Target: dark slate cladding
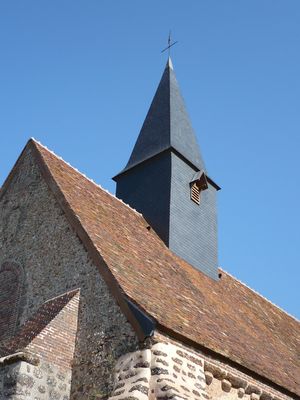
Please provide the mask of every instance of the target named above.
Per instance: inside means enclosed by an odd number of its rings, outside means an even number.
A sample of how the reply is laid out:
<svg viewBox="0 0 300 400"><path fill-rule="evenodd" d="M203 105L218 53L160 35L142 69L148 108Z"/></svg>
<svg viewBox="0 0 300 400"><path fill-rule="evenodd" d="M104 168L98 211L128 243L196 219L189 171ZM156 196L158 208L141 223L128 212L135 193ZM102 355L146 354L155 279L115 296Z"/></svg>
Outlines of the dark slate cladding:
<svg viewBox="0 0 300 400"><path fill-rule="evenodd" d="M200 205L190 200L190 187L189 183L192 179L195 173L194 169L190 167L187 163L175 154L172 154L171 162L172 168L172 178L170 208L169 237L169 248L192 265L204 272L209 276L215 279L218 279L217 229L216 196L216 189L209 183L208 188L200 193Z"/></svg>
<svg viewBox="0 0 300 400"><path fill-rule="evenodd" d="M129 160L124 170L114 178L117 183L116 195L132 207L139 211L169 248L196 268L204 272L213 279L218 279L216 193L216 187L209 184L209 188L200 192L201 201L199 205L191 200L190 189L190 184L197 172L201 170L206 171L195 135L188 116L173 69L171 60L169 59L140 133Z"/></svg>
<svg viewBox="0 0 300 400"><path fill-rule="evenodd" d="M120 175L116 178L117 182L116 196L141 213L164 242L167 246L169 242L169 226L170 204L171 178L171 153L165 152L142 163L131 169L126 173Z"/></svg>
<svg viewBox="0 0 300 400"><path fill-rule="evenodd" d="M203 160L202 160L196 138L187 113L173 69L171 60L169 59L150 107L135 145L129 160L124 170L127 170L139 163L154 156L167 149L174 148L192 163L200 169L205 169Z"/></svg>
<svg viewBox="0 0 300 400"><path fill-rule="evenodd" d="M169 68L166 67L150 107L131 155L125 169L126 170L137 164L146 160L170 147L170 101L166 101L170 96Z"/></svg>
<svg viewBox="0 0 300 400"><path fill-rule="evenodd" d="M183 98L181 95L179 87L173 69L170 69L170 88L171 86L170 95L170 127L171 147L173 148L186 158L186 159L200 170L205 170L205 165L200 153L200 150L195 133L193 129L187 112L185 106Z"/></svg>

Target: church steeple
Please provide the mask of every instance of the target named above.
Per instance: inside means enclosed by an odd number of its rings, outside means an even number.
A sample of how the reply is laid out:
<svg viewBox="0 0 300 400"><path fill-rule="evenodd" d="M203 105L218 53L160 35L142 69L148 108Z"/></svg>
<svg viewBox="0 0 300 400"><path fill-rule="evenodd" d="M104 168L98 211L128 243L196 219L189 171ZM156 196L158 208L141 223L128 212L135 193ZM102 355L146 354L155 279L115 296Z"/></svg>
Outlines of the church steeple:
<svg viewBox="0 0 300 400"><path fill-rule="evenodd" d="M129 160L124 170L126 170L168 149L172 148L177 151L197 168L204 169L204 163L201 157L198 144L185 107L175 75L172 62L169 56L164 72L150 107L135 145Z"/></svg>
<svg viewBox="0 0 300 400"><path fill-rule="evenodd" d="M117 183L116 195L130 205L142 213L152 227L171 250L195 267L215 279L218 278L217 241L216 192L219 188L207 175L196 137L186 110L175 75L171 59L169 57L158 87L126 167L114 179Z"/></svg>

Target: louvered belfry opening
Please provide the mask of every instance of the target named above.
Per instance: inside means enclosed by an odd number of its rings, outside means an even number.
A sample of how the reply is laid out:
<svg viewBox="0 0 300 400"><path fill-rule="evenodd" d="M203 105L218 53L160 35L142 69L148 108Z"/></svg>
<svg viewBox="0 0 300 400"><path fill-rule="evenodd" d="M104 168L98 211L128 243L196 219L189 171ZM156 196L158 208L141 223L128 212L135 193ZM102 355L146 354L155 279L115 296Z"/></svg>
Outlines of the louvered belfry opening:
<svg viewBox="0 0 300 400"><path fill-rule="evenodd" d="M200 203L200 189L195 181L191 186L191 200L197 204L199 205Z"/></svg>
<svg viewBox="0 0 300 400"><path fill-rule="evenodd" d="M169 58L157 89L126 167L113 179L117 182L116 195L126 203L140 212L157 234L172 251L191 265L203 272L213 279L218 280L217 218L216 199L216 193L220 188L208 176L195 133L192 127L174 71L171 59Z"/></svg>

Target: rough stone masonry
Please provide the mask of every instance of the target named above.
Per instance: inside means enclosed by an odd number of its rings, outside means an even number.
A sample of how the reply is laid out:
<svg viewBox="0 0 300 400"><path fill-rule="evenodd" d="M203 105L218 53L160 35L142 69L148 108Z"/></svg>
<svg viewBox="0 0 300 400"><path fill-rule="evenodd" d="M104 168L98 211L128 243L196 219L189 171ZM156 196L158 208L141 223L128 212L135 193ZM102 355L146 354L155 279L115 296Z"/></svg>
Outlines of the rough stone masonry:
<svg viewBox="0 0 300 400"><path fill-rule="evenodd" d="M240 371L197 353L159 333L155 335L154 344L146 349L126 354L120 357L115 368L114 383L114 390L109 400L189 400L213 399L235 400L239 399L250 400L286 400L290 398L250 377ZM156 344L155 340L160 340Z"/></svg>
<svg viewBox="0 0 300 400"><path fill-rule="evenodd" d="M42 177L29 148L21 158L10 185L0 199L0 266L11 264L15 269L17 264L21 271L18 280L9 293L2 289L7 287L8 270L0 267L0 309L8 313L10 317L5 319L1 327L0 348L5 346L12 337L38 310L47 301L74 289L80 289L80 304L78 312L78 330L76 334L74 357L71 363L67 366L57 362L57 353L64 355L67 351L66 347L53 352L51 361L52 369L57 369L65 376L72 376L69 390L72 399L90 399L108 396L112 387L112 370L117 359L126 352L138 349L138 341L136 335L119 308L79 238L73 230ZM33 398L17 392L8 397L2 393L0 384L0 398L21 399ZM41 356L43 364L43 351L49 347L49 343L44 336L44 341L36 351L37 356ZM7 374L7 369L0 365L0 376L4 379ZM23 371L24 365L14 365L14 371ZM19 287L19 295L15 296L15 287ZM13 280L13 272L9 272L9 279Z"/></svg>

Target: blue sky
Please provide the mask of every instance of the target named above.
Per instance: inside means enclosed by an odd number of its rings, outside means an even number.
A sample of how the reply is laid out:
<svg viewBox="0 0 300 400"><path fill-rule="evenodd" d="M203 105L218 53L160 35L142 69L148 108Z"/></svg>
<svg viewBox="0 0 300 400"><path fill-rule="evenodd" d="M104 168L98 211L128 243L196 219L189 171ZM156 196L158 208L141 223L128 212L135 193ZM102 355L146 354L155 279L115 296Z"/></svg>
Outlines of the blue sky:
<svg viewBox="0 0 300 400"><path fill-rule="evenodd" d="M172 57L177 77L211 177L222 187L218 200L219 222L220 264L223 268L293 315L300 317L299 285L300 281L299 247L300 205L299 171L300 125L299 103L300 99L300 2L296 0L227 0L161 1L51 0L0 0L0 182L4 180L29 137L33 136L101 185L113 192L115 188L111 178L125 166L165 65L166 55L159 52L165 47L169 28L179 43L173 48Z"/></svg>

